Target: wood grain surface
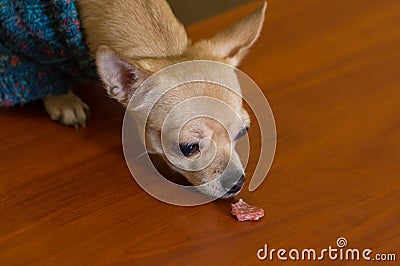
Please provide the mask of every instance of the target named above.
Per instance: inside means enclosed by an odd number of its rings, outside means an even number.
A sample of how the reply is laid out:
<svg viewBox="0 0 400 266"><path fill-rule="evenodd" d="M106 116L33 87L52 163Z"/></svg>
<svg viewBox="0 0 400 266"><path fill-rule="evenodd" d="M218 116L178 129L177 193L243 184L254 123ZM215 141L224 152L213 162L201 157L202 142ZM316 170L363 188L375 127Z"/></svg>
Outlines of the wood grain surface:
<svg viewBox="0 0 400 266"><path fill-rule="evenodd" d="M121 144L122 107L106 97L99 84L84 84L76 90L91 107L92 116L86 129L76 130L60 126L50 121L40 103L0 110L0 265L273 265L277 264L314 265L315 261L281 262L276 258L259 261L256 252L266 244L271 248L299 249L336 247L338 237L347 238L349 248L371 248L374 253L396 253L398 262L333 261L326 258L317 264L334 265L399 265L400 236L400 1L339 0L335 1L309 0L305 1L270 0L264 29L261 37L243 64L242 69L256 81L268 98L276 119L278 139L276 157L267 178L261 187L254 192L243 191L240 196L250 203L264 208L266 215L260 222L239 222L230 216L229 200L221 200L197 207L180 207L164 204L145 193L134 181L125 164ZM208 37L254 9L260 3L254 3L207 20L188 28L194 39ZM259 143L259 136L254 128L249 132L252 143ZM251 160L247 170L249 176L257 160ZM259 146L252 144L254 155Z"/></svg>

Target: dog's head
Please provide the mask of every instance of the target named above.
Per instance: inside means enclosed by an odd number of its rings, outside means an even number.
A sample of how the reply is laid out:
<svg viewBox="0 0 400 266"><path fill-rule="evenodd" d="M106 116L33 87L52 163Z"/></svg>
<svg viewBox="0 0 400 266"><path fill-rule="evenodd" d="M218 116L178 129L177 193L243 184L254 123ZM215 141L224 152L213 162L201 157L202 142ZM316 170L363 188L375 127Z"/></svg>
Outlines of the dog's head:
<svg viewBox="0 0 400 266"><path fill-rule="evenodd" d="M245 135L250 124L249 116L243 107L240 91L240 86L233 68L229 71L224 68L200 69L196 68L181 70L191 72L200 72L204 78L213 77L231 85L231 89L217 83L203 82L195 82L182 84L162 94L151 108L149 115L145 115L143 110L147 108L146 104L152 100L152 92L151 84L137 90L154 73L166 67L182 62L193 60L210 60L237 66L257 39L263 23L266 3L258 10L212 38L189 44L183 54L175 57L159 58L126 58L107 47L99 47L97 54L97 63L99 73L106 86L109 95L119 101L123 106L128 107L131 97L135 94L134 98L140 97L139 101L132 109L136 112L137 117L146 116L144 141L149 152L160 155L170 167L184 176L203 193L207 195L229 197L239 193L245 181L243 167L235 148L236 141ZM179 77L183 73L176 73L175 77Z"/></svg>

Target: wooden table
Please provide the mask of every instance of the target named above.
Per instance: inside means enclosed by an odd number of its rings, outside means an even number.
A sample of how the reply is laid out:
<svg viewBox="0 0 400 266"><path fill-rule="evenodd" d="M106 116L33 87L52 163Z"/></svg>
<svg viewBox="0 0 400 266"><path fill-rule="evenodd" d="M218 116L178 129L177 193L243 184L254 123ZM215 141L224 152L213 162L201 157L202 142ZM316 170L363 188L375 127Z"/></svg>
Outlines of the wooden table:
<svg viewBox="0 0 400 266"><path fill-rule="evenodd" d="M271 249L335 248L338 237L346 237L349 248L371 248L374 253L395 253L400 261L400 185L400 1L339 0L335 1L310 0L304 1L270 0L265 27L261 37L242 67L263 89L274 112L277 126L278 140L276 157L268 177L261 187L253 193L245 191L240 195L249 202L265 208L266 216L259 222L238 222L230 216L229 201L219 201L197 207L180 207L164 204L142 191L132 178L125 164L121 146L121 124L123 110L105 95L102 89L88 83L77 91L91 107L92 117L86 129L76 131L51 122L39 103L0 111L0 265L269 265L280 264L278 259L259 261L256 252L266 244ZM259 4L251 4L190 27L189 31L194 38L207 37L254 9ZM365 261L341 261L334 265L368 265ZM315 262L299 261L295 265L314 265ZM257 143L257 134L250 130L250 138ZM326 258L321 262L331 266L334 262ZM378 265L397 265L387 262ZM252 161L248 169L255 168Z"/></svg>

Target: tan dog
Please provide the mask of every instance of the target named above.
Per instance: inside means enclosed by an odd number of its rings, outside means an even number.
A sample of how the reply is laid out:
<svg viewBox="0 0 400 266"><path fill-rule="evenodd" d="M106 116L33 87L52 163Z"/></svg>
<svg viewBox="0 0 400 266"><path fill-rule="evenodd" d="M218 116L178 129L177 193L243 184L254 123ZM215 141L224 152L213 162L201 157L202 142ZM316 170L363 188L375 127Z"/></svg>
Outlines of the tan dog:
<svg viewBox="0 0 400 266"><path fill-rule="evenodd" d="M126 107L135 90L152 74L168 66L181 62L193 60L211 60L237 66L259 36L263 23L266 3L247 17L209 39L193 43L189 39L183 25L176 18L165 0L79 0L78 5L90 52L95 55L99 74L105 84L108 94ZM214 196L221 195L228 197L239 193L244 183L244 170L234 149L235 141L245 133L250 123L248 113L243 109L240 96L221 86L207 83L196 83L179 87L169 92L155 105L147 122L145 140L149 152L161 155L172 168L186 177L188 181L195 185L200 185L219 178L220 181L209 186L205 186L200 189L203 193ZM161 131L165 118L178 103L195 96L207 96L218 99L227 104L240 115L242 123L226 122L225 128L214 120L201 117L192 120L183 127L179 133L179 143L173 140L173 136L166 136L167 146L176 148L175 159L196 158L201 152L207 153L211 146L210 141L214 142L216 147L214 160L204 169L197 171L183 170L167 160L161 144ZM209 73L205 71L204 75L215 75L227 79L239 86L234 73ZM170 119L174 123L178 123L179 115ZM51 105L55 96L47 100L47 105ZM192 112L196 112L195 108L187 108ZM225 110L220 110L228 115Z"/></svg>

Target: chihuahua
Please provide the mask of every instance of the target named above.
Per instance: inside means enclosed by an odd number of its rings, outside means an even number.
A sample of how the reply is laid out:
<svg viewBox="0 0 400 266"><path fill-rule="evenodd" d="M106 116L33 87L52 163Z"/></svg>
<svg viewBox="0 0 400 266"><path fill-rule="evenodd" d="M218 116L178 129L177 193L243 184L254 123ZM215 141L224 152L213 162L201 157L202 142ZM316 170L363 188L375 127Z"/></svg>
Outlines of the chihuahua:
<svg viewBox="0 0 400 266"><path fill-rule="evenodd" d="M210 60L236 67L241 61L258 38L263 24L266 7L266 3L248 16L211 38L194 42L189 39L184 26L177 20L166 0L79 0L77 4L89 51L95 59L99 75L110 97L114 98L126 108L131 98L142 83L154 73L175 64L195 60ZM245 134L250 123L248 114L243 107L241 96L217 84L198 82L194 84L185 84L163 95L152 110L147 120L144 140L149 153L160 155L171 168L181 174L192 184L196 186L206 184L214 180L220 180L208 186L202 186L201 192L207 195L229 197L239 194L245 180L243 167L234 148L236 140ZM205 117L196 117L181 127L177 141L166 136L163 140L169 146L177 148L176 158L190 165L190 159L196 158L202 152L208 153L208 145L206 140L211 140L216 146L214 159L205 167L197 171L191 171L184 167L178 167L167 159L161 140L163 122L177 104L190 98L204 96L214 98L226 104L241 116L242 125L227 121L224 126L212 119ZM54 117L53 111L71 105L85 105L76 95L70 93L66 95L45 97L44 102L50 116ZM82 123L86 116L74 117L75 112L63 115L63 118L76 123ZM170 124L178 123L182 113L171 113ZM235 79L234 74L211 73L226 79ZM203 107L201 101L193 106L187 106L187 112L196 112L196 106ZM227 109L220 108L223 114Z"/></svg>

